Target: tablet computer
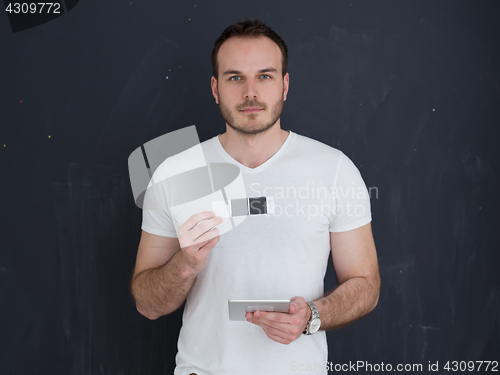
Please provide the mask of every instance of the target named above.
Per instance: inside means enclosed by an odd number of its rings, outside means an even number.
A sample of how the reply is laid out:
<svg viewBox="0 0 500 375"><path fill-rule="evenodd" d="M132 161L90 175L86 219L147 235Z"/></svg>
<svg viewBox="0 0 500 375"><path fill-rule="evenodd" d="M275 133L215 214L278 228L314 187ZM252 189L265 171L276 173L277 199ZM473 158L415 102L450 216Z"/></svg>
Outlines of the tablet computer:
<svg viewBox="0 0 500 375"><path fill-rule="evenodd" d="M245 314L248 312L262 311L273 312L279 312L288 313L290 305L290 300L228 300L229 310L229 316L230 320L241 321L246 321Z"/></svg>

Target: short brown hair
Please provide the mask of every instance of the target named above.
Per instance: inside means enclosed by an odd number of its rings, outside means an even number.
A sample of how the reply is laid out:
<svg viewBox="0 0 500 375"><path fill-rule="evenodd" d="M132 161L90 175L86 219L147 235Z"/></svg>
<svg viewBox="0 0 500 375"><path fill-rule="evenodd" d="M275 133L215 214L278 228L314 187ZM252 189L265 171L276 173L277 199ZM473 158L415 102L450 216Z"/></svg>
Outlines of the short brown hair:
<svg viewBox="0 0 500 375"><path fill-rule="evenodd" d="M287 72L288 54L287 46L278 34L260 20L258 19L250 20L245 17L244 21L237 22L227 27L216 41L211 55L212 63L213 75L218 81L218 67L217 54L222 44L231 37L256 38L263 36L267 37L276 43L280 49L282 54L282 73L283 79Z"/></svg>

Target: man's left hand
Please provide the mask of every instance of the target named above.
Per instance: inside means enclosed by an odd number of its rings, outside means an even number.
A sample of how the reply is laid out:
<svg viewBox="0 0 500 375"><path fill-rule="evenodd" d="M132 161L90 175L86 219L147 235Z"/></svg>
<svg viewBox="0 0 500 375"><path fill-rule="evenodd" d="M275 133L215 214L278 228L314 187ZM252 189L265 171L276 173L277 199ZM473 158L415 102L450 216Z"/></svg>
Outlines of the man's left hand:
<svg viewBox="0 0 500 375"><path fill-rule="evenodd" d="M255 311L254 313L247 313L245 316L248 322L253 323L261 327L269 338L277 342L288 345L302 334L312 314L310 308L303 297L293 297L291 300L289 313Z"/></svg>

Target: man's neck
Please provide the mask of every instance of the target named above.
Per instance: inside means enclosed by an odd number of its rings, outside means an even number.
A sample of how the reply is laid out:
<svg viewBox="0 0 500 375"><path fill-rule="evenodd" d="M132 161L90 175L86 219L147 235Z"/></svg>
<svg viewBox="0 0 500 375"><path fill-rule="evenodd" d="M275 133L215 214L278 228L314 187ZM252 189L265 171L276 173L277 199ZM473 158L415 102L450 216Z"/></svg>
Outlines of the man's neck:
<svg viewBox="0 0 500 375"><path fill-rule="evenodd" d="M227 131L219 136L220 143L228 154L235 160L251 169L256 168L264 163L272 157L279 150L286 140L290 132L280 129L282 128L270 129L264 133L249 136L240 134L228 127Z"/></svg>

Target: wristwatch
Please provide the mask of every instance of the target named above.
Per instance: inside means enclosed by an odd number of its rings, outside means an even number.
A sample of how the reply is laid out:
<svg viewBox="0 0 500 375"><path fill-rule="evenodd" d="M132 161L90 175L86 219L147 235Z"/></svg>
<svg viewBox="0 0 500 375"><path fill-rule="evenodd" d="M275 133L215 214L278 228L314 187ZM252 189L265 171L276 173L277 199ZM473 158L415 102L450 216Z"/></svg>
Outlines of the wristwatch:
<svg viewBox="0 0 500 375"><path fill-rule="evenodd" d="M311 309L312 313L311 319L308 321L307 325L303 334L307 335L311 335L318 331L321 325L321 321L320 316L315 304L312 302L307 302L307 303Z"/></svg>

